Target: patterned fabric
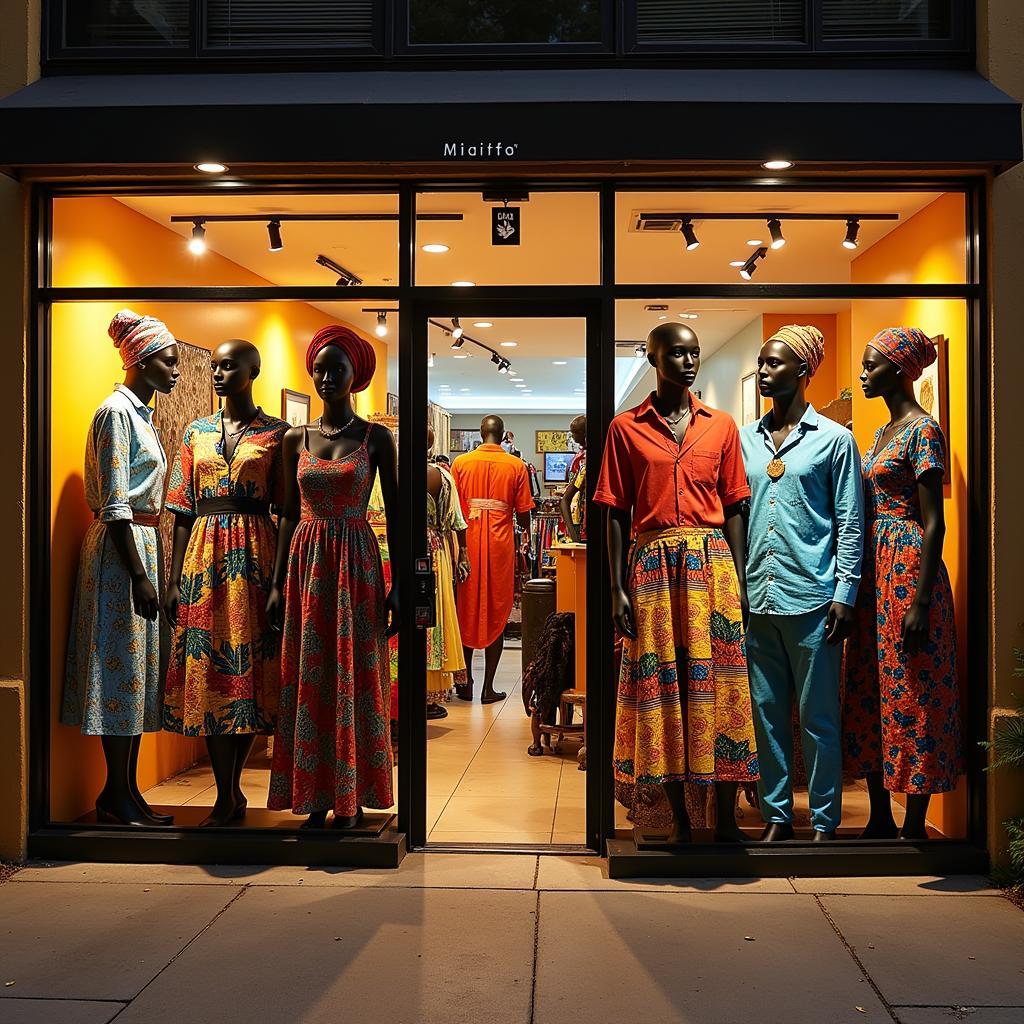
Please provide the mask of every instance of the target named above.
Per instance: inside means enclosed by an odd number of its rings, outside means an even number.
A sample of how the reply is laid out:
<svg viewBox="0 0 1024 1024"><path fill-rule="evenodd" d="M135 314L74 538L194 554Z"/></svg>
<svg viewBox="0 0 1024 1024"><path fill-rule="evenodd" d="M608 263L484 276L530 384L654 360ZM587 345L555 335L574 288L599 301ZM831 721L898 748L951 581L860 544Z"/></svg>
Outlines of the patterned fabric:
<svg viewBox="0 0 1024 1024"><path fill-rule="evenodd" d="M384 580L377 540L366 518L373 473L365 441L350 455L333 461L316 458L304 447L299 456L298 481L301 497L301 519L292 538L286 587L279 716L275 739L268 808L293 810L297 815L330 809L340 816L354 816L360 807L387 809L393 802L388 655L385 635Z"/></svg>
<svg viewBox="0 0 1024 1024"><path fill-rule="evenodd" d="M108 334L121 355L123 366L125 370L141 362L150 355L160 351L176 343L176 340L163 322L156 318L138 314L128 309L123 309L114 316L108 327Z"/></svg>
<svg viewBox="0 0 1024 1024"><path fill-rule="evenodd" d="M217 514L196 518L190 535L181 577L179 610L166 686L163 721L164 729L190 736L273 733L279 685L278 641L266 620L266 601L272 579L277 533L269 515ZM260 411L226 462L221 412L192 422L186 432L171 474L166 509L195 518L199 501L224 497L240 497L280 503L282 482L281 443L289 424Z"/></svg>
<svg viewBox="0 0 1024 1024"><path fill-rule="evenodd" d="M675 780L704 784L716 781L750 781L759 777L737 577L730 550L721 530L679 527L639 535L632 549L628 582L638 639L624 641L617 700L614 757L615 795L638 825L659 825L672 820L661 784Z"/></svg>
<svg viewBox="0 0 1024 1024"><path fill-rule="evenodd" d="M568 478L569 482L576 490L570 505L570 516L572 523L580 528L581 539L586 541L586 449L582 449L575 457L570 467Z"/></svg>
<svg viewBox="0 0 1024 1024"><path fill-rule="evenodd" d="M885 329L876 334L868 344L886 357L904 372L911 381L918 380L926 368L937 360L937 352L929 337L920 329L911 327L895 327Z"/></svg>
<svg viewBox="0 0 1024 1024"><path fill-rule="evenodd" d="M465 685L467 674L455 599L453 565L455 545L454 531L467 529L467 525L462 515L459 498L452 478L445 470L440 469L442 484L437 499L427 493L427 531L435 578L436 625L427 632L427 703L439 703L449 700L452 685Z"/></svg>
<svg viewBox="0 0 1024 1024"><path fill-rule="evenodd" d="M916 481L927 471L945 468L945 444L938 424L929 417L922 417L895 433L879 451L880 431L863 463L868 510L868 535L864 576L853 635L847 642L843 728L846 769L856 777L881 770L888 791L918 794L946 792L954 789L963 770L956 658L956 630L951 586L945 566L940 564L929 607L929 636L921 652L907 656L900 636L903 619L914 599L920 572L923 535Z"/></svg>
<svg viewBox="0 0 1024 1024"><path fill-rule="evenodd" d="M391 564L383 496L378 475L374 481L367 509L367 518L377 539L382 564L385 594L389 591L392 585ZM388 637L391 721L397 721L399 712L398 678L399 660L399 636Z"/></svg>
<svg viewBox="0 0 1024 1024"><path fill-rule="evenodd" d="M84 475L87 502L97 519L88 528L82 546L71 623L61 718L64 724L79 726L85 735L131 736L159 730L161 717L160 623L136 616L133 608L130 578L107 533L107 522L131 520L134 512L155 515L160 511L167 460L152 424L152 412L128 389L119 385L94 414L87 443ZM133 524L131 528L138 554L152 585L160 591L157 533L154 527Z"/></svg>
<svg viewBox="0 0 1024 1024"><path fill-rule="evenodd" d="M781 342L791 349L807 366L807 379L814 377L824 358L824 338L820 330L813 326L788 325L779 329L766 343Z"/></svg>

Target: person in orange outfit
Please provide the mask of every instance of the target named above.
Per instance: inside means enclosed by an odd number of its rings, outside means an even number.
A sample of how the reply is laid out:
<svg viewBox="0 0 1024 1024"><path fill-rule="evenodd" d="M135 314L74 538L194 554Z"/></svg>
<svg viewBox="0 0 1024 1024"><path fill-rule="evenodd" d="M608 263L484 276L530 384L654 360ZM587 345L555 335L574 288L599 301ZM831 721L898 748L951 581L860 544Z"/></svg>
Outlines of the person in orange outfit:
<svg viewBox="0 0 1024 1024"><path fill-rule="evenodd" d="M514 594L515 548L513 514L523 530L528 530L533 502L525 462L503 451L504 422L497 415L488 415L482 420L480 430L484 444L455 460L452 471L468 526L467 545L471 569L469 579L458 586L457 607L467 668L467 683L455 688L459 699L471 701L473 696L472 653L478 649L485 649L485 673L480 703L487 704L503 701L507 694L494 691L494 680L503 649L503 632L513 606Z"/></svg>

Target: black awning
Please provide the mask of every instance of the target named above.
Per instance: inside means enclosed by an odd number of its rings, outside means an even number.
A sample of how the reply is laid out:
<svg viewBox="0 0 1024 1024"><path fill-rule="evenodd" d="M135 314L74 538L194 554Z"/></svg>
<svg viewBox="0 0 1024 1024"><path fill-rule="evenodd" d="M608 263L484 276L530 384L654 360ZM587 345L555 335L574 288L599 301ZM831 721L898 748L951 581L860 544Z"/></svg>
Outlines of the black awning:
<svg viewBox="0 0 1024 1024"><path fill-rule="evenodd" d="M933 70L755 70L589 69L75 76L46 78L0 101L0 167L190 164L210 157L236 164L639 161L757 162L778 154L805 163L1006 167L1022 160L1021 105L973 72Z"/></svg>

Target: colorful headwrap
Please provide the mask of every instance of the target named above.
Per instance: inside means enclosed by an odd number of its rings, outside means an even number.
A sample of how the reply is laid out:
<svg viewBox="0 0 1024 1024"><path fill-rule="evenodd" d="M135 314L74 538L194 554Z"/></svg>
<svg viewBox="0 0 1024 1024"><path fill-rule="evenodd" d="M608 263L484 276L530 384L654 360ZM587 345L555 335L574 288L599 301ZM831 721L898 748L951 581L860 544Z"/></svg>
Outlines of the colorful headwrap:
<svg viewBox="0 0 1024 1024"><path fill-rule="evenodd" d="M783 327L767 340L773 342L778 341L788 346L801 360L807 364L808 371L807 375L809 379L814 376L824 359L824 337L818 329L812 326L787 325Z"/></svg>
<svg viewBox="0 0 1024 1024"><path fill-rule="evenodd" d="M122 358L124 370L136 365L154 353L176 344L176 340L163 322L155 318L138 314L128 309L123 309L114 316L108 328L108 333Z"/></svg>
<svg viewBox="0 0 1024 1024"><path fill-rule="evenodd" d="M361 337L349 328L341 325L331 325L321 329L312 339L307 350L306 359L307 372L312 376L314 360L319 352L328 345L334 345L340 348L348 355L353 367L354 375L351 389L353 393L365 390L371 382L376 366L376 358L374 349L370 342Z"/></svg>
<svg viewBox="0 0 1024 1024"><path fill-rule="evenodd" d="M925 369L936 360L937 354L934 346L928 336L920 329L913 327L892 327L880 331L868 344L890 360L912 381L919 379Z"/></svg>

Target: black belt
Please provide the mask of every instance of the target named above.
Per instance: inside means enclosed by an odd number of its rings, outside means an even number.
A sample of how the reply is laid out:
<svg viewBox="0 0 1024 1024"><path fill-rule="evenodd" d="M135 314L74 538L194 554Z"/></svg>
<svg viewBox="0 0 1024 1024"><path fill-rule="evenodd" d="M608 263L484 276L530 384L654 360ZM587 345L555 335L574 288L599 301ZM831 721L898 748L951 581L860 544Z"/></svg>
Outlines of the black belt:
<svg viewBox="0 0 1024 1024"><path fill-rule="evenodd" d="M196 513L198 517L231 514L242 515L265 516L270 514L271 507L269 502L263 500L241 496L227 496L202 500L197 503Z"/></svg>

